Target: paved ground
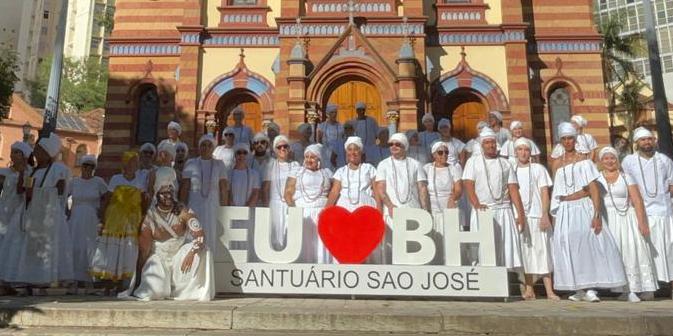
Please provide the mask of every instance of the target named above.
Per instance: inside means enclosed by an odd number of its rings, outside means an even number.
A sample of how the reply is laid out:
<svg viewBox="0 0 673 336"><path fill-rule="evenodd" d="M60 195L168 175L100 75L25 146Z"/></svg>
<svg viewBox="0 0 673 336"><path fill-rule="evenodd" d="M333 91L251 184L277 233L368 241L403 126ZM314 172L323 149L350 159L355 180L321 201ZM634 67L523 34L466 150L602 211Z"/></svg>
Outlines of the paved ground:
<svg viewBox="0 0 673 336"><path fill-rule="evenodd" d="M673 335L673 300L662 300L632 304L610 300L599 303L552 302L547 300L503 302L430 301L408 300L369 300L298 298L222 298L206 303L168 301L148 302L123 301L88 296L74 297L47 296L26 298L0 297L0 325L10 326L0 330L0 335L209 335L258 335L262 336L295 335L369 335L388 334L392 335L431 334L456 335Z"/></svg>

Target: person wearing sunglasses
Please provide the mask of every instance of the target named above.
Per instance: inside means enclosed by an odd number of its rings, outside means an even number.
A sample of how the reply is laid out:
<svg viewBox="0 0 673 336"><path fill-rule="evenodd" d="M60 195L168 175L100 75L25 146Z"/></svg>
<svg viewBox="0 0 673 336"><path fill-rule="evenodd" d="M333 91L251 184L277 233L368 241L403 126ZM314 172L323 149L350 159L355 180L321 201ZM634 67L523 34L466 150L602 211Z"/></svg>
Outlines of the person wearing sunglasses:
<svg viewBox="0 0 673 336"><path fill-rule="evenodd" d="M222 161L227 169L231 169L234 163L234 154L233 147L236 142L234 129L231 127L226 127L222 133L222 137L224 142L223 145L218 146L214 149L213 153L213 157L218 160Z"/></svg>
<svg viewBox="0 0 673 336"><path fill-rule="evenodd" d="M244 112L242 108L238 105L231 113L234 121L234 125L232 126L232 130L235 134L235 139L236 143L242 143L249 144L253 137L252 129L250 127L243 125Z"/></svg>
<svg viewBox="0 0 673 336"><path fill-rule="evenodd" d="M376 171L375 167L370 164L362 162L363 150L364 145L361 139L356 136L351 136L346 141L344 147L346 149L348 164L336 170L334 177L334 181L327 202L327 206L338 205L352 212L362 206L367 206L376 207L377 205L373 191L373 186L375 181Z"/></svg>
<svg viewBox="0 0 673 336"><path fill-rule="evenodd" d="M379 208L383 213L387 226L392 229L393 208L420 208L429 210L426 174L417 160L407 157L408 140L403 133L394 133L388 141L391 156L380 162L377 169L375 189L380 201ZM387 229L385 244L381 244L381 263L390 263L391 243L391 237Z"/></svg>
<svg viewBox="0 0 673 336"><path fill-rule="evenodd" d="M354 125L355 131L355 135L361 138L363 141L365 148L372 146L376 144L376 134L379 128L376 120L370 116L366 116L366 104L363 102L357 102L355 106L357 117L350 122Z"/></svg>
<svg viewBox="0 0 673 336"><path fill-rule="evenodd" d="M156 163L158 165L148 175L148 195L152 195L156 192L155 185L157 172L162 169L162 176L174 176L173 181L175 189L178 190L178 181L177 174L173 167L173 162L176 155L176 146L167 142L163 142L159 144L157 151L158 151Z"/></svg>
<svg viewBox="0 0 673 336"><path fill-rule="evenodd" d="M290 152L289 141L287 137L283 135L278 135L273 141L273 148L275 155L269 162L263 175L262 192L261 194L262 204L268 206L271 212L271 219L272 225L271 236L271 242L276 250L281 250L285 245L286 220L287 204L284 199L284 193L287 179L291 171L299 169L300 165L295 161L290 160Z"/></svg>
<svg viewBox="0 0 673 336"><path fill-rule="evenodd" d="M433 227L434 233L433 237L436 241L437 251L431 263L444 265L443 237L445 233L444 226L443 210L449 208L456 208L461 197L462 191L461 177L462 175L462 169L455 159L449 159L450 152L448 144L442 141L435 141L431 147L433 161L424 165L423 169L427 175L428 191L431 211L433 216Z"/></svg>
<svg viewBox="0 0 673 336"><path fill-rule="evenodd" d="M259 176L265 173L267 166L271 158L269 151L269 147L270 141L266 134L259 132L253 137L252 148L252 155L247 159L249 160L248 165L251 169L255 170Z"/></svg>
<svg viewBox="0 0 673 336"><path fill-rule="evenodd" d="M102 178L93 175L97 162L96 157L92 155L84 155L81 159L81 176L73 179L69 185L68 195L71 197L72 203L69 213L68 224L70 228L71 238L74 243L73 248L74 281L68 292L70 294L78 294L78 284L84 284L87 290L93 289L92 277L89 273L89 269L96 246L96 241L98 234L98 226L101 221L100 211L102 201L108 192L108 186Z"/></svg>
<svg viewBox="0 0 673 336"><path fill-rule="evenodd" d="M466 159L466 144L452 135L452 127L451 122L448 118L443 118L438 122L438 127L440 136L439 140L445 142L449 147L450 151L454 152L458 159L461 166L464 166Z"/></svg>
<svg viewBox="0 0 673 336"><path fill-rule="evenodd" d="M228 174L231 185L229 199L229 206L242 206L253 207L257 206L260 187L260 180L259 173L254 169L249 168L248 164L249 148L246 144L239 143L234 146L235 163L233 169L230 170Z"/></svg>

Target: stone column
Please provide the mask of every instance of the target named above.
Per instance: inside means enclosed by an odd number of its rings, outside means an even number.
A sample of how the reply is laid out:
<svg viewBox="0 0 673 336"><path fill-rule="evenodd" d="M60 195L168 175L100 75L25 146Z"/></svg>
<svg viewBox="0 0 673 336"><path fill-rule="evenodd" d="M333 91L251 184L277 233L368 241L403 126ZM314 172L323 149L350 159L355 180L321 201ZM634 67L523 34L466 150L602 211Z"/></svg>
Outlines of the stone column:
<svg viewBox="0 0 673 336"><path fill-rule="evenodd" d="M399 112L396 112L395 121L399 120L399 130L417 129L417 124L418 102L416 89L417 71L417 61L414 54L411 42L407 39L401 47L399 57L396 62L398 66L398 96Z"/></svg>
<svg viewBox="0 0 673 336"><path fill-rule="evenodd" d="M387 112L385 116L387 121L388 121L388 125L387 125L389 132L390 135L397 133L397 126L400 119L400 115L399 111L391 110Z"/></svg>
<svg viewBox="0 0 673 336"><path fill-rule="evenodd" d="M297 137L296 129L299 124L303 122L306 112L306 66L309 62L306 56L303 43L298 39L293 48L288 62L289 68L287 80L288 86L288 98L287 102L289 119L289 132L290 137Z"/></svg>

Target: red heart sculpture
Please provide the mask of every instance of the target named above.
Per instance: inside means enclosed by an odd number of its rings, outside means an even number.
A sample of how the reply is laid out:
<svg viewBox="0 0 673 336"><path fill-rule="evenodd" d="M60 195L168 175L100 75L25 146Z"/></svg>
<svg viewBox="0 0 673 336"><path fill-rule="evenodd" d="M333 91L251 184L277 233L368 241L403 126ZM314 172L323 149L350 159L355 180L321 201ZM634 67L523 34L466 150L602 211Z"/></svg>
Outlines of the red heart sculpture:
<svg viewBox="0 0 673 336"><path fill-rule="evenodd" d="M323 243L337 261L343 264L359 264L363 262L379 244L383 238L385 230L385 226L382 215L377 209L369 206L361 206L352 213L342 207L337 206L333 206L324 209L320 214L318 220L318 231Z"/></svg>

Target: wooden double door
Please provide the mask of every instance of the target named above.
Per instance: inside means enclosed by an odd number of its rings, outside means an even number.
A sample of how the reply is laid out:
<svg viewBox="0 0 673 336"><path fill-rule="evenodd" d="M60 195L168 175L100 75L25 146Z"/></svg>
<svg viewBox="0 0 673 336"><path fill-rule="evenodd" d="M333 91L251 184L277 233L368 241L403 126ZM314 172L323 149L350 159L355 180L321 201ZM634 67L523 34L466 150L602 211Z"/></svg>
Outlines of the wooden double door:
<svg viewBox="0 0 673 336"><path fill-rule="evenodd" d="M445 98L445 109L439 114L443 118L451 118L453 127L452 132L453 136L463 141L467 141L478 136L477 125L480 121L486 121L488 112L487 107L482 100L482 98L468 91L452 93Z"/></svg>
<svg viewBox="0 0 673 336"><path fill-rule="evenodd" d="M338 105L338 109L337 119L341 124L356 117L356 112L355 107L358 102L363 102L367 105L366 115L373 117L377 121L379 125L385 125L383 108L381 100L381 95L378 89L373 85L363 81L353 80L344 83L335 88L329 96L328 103Z"/></svg>

